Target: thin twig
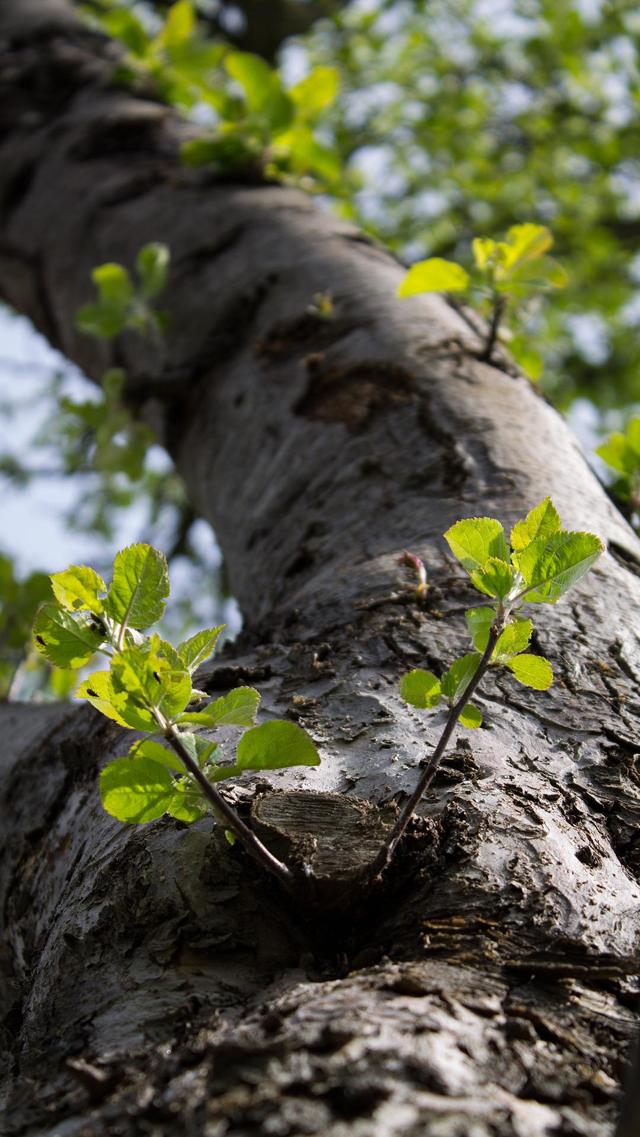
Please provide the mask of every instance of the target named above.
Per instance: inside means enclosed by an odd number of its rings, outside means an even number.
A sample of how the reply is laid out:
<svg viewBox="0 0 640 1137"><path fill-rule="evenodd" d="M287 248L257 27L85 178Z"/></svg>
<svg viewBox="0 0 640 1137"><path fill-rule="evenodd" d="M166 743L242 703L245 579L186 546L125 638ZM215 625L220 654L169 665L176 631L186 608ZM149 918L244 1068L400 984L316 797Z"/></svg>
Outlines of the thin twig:
<svg viewBox="0 0 640 1137"><path fill-rule="evenodd" d="M242 820L210 782L184 746L179 734L171 724L156 713L156 718L163 730L165 738L188 771L198 784L205 796L223 818L225 823L252 857L265 869L275 876L288 891L293 891L295 886L295 877L289 868L271 853L255 834Z"/></svg>
<svg viewBox="0 0 640 1137"><path fill-rule="evenodd" d="M493 310L485 347L479 358L483 362L490 362L497 339L500 323L505 311L506 303L506 298L496 293L493 299Z"/></svg>
<svg viewBox="0 0 640 1137"><path fill-rule="evenodd" d="M382 872L390 862L397 845L404 833L417 805L431 784L437 772L444 752L463 709L472 696L489 666L494 648L503 629L502 621L496 621L490 629L488 642L474 675L460 697L451 708L441 735L425 767L414 792L408 800L383 845L371 869L372 879Z"/></svg>

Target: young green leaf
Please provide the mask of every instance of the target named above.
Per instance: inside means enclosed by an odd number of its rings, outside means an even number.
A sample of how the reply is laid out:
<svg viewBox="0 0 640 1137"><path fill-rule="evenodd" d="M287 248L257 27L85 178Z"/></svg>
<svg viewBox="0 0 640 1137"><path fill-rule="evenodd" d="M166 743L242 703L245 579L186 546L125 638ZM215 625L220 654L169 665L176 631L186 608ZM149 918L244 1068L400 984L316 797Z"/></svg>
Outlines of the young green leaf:
<svg viewBox="0 0 640 1137"><path fill-rule="evenodd" d="M241 739L237 748L236 763L238 769L272 769L283 768L297 765L314 766L319 764L320 759L315 745L307 733L295 723L284 720L274 720L248 730Z"/></svg>
<svg viewBox="0 0 640 1137"><path fill-rule="evenodd" d="M150 641L137 647L126 649L113 657L111 665L111 684L116 697L127 696L127 701L146 711L155 708L163 717L171 721L182 713L190 700L191 692L191 679L187 669L174 669L159 651L160 645L159 637L153 637ZM124 715L121 705L117 703L118 711Z"/></svg>
<svg viewBox="0 0 640 1137"><path fill-rule="evenodd" d="M471 573L471 581L480 592L491 597L503 599L509 594L513 586L515 578L515 571L511 565L494 557L490 557L483 566Z"/></svg>
<svg viewBox="0 0 640 1137"><path fill-rule="evenodd" d="M184 666L192 673L213 654L219 637L225 626L222 625L204 630L197 633L179 645L177 652Z"/></svg>
<svg viewBox="0 0 640 1137"><path fill-rule="evenodd" d="M483 716L481 711L472 704L466 704L463 708L460 714L459 719L461 725L469 729L474 729L480 727L483 721Z"/></svg>
<svg viewBox="0 0 640 1137"><path fill-rule="evenodd" d="M139 252L136 259L136 268L140 279L142 295L147 299L155 298L164 288L167 280L169 263L169 250L167 246L161 243L155 242L145 245Z"/></svg>
<svg viewBox="0 0 640 1137"><path fill-rule="evenodd" d="M110 671L99 671L91 674L77 689L75 697L85 699L102 714L118 723L131 729L148 732L157 730L157 724L151 713L143 708L127 691L114 691Z"/></svg>
<svg viewBox="0 0 640 1137"><path fill-rule="evenodd" d="M104 641L104 630L95 625L93 614L84 611L74 615L55 603L47 603L39 608L33 624L33 637L36 648L48 661L58 667L76 669L87 663Z"/></svg>
<svg viewBox="0 0 640 1137"><path fill-rule="evenodd" d="M482 568L490 557L509 563L509 552L503 528L499 521L491 518L480 517L463 519L449 528L444 536L453 554L469 573Z"/></svg>
<svg viewBox="0 0 640 1137"><path fill-rule="evenodd" d="M201 711L187 712L180 716L179 723L190 723L210 728L221 725L252 726L255 720L260 701L260 695L255 689L248 687L240 687L217 699Z"/></svg>
<svg viewBox="0 0 640 1137"><path fill-rule="evenodd" d="M69 611L88 610L98 615L103 612L103 604L98 593L106 592L106 585L102 579L91 567L82 566L70 566L67 570L52 574L50 578L53 592L56 599L61 606Z"/></svg>
<svg viewBox="0 0 640 1137"><path fill-rule="evenodd" d="M193 4L188 0L177 0L169 9L164 25L160 34L160 40L169 49L180 47L192 37L195 31L195 15Z"/></svg>
<svg viewBox="0 0 640 1137"><path fill-rule="evenodd" d="M230 76L238 82L243 89L247 105L251 111L265 117L271 130L275 131L287 129L294 117L295 107L293 100L284 92L278 74L259 56L246 52L232 52L224 59L224 66Z"/></svg>
<svg viewBox="0 0 640 1137"><path fill-rule="evenodd" d="M404 701L413 706L420 708L434 707L438 704L442 696L441 686L440 682L434 674L422 669L414 669L403 677L400 683L400 694Z"/></svg>
<svg viewBox="0 0 640 1137"><path fill-rule="evenodd" d="M186 776L174 781L174 793L166 809L166 813L177 820L189 824L201 819L208 813L209 807L201 791L195 782L190 777Z"/></svg>
<svg viewBox="0 0 640 1137"><path fill-rule="evenodd" d="M133 295L134 289L128 272L122 265L115 263L105 263L93 269L91 275L99 291L100 300L126 307Z"/></svg>
<svg viewBox="0 0 640 1137"><path fill-rule="evenodd" d="M77 312L75 318L75 326L82 332L99 338L110 339L116 336L124 329L126 322L126 309L121 305L108 304L103 302L85 304Z"/></svg>
<svg viewBox="0 0 640 1137"><path fill-rule="evenodd" d="M529 512L525 520L517 522L511 531L510 537L512 546L515 551L520 552L535 540L551 536L562 529L559 516L550 498L548 496Z"/></svg>
<svg viewBox="0 0 640 1137"><path fill-rule="evenodd" d="M180 731L179 737L182 744L195 762L203 769L210 765L220 757L221 753L221 747L215 742L206 738L202 735L190 732ZM209 777L209 772L207 769L207 774Z"/></svg>
<svg viewBox="0 0 640 1137"><path fill-rule="evenodd" d="M320 66L313 69L309 75L290 89L289 94L296 104L302 116L306 118L315 118L323 111L333 104L337 96L339 87L339 74L337 68L329 66Z"/></svg>
<svg viewBox="0 0 640 1137"><path fill-rule="evenodd" d="M439 258L431 258L418 262L410 268L398 287L397 292L398 297L403 298L426 292L457 292L466 290L470 282L469 274L458 264Z"/></svg>
<svg viewBox="0 0 640 1137"><path fill-rule="evenodd" d="M529 588L524 592L527 602L538 603L554 603L589 570L605 549L597 535L581 532L561 532L534 541L518 554L518 568Z"/></svg>
<svg viewBox="0 0 640 1137"><path fill-rule="evenodd" d="M627 475L640 463L640 459L631 453L624 434L620 432L613 432L603 444L596 448L596 453L614 470Z"/></svg>
<svg viewBox="0 0 640 1137"><path fill-rule="evenodd" d="M120 624L143 630L161 618L164 612L165 600L169 593L169 579L166 559L159 551L146 544L139 543L129 546L117 554L114 563L113 580L105 601L105 608L108 614Z"/></svg>
<svg viewBox="0 0 640 1137"><path fill-rule="evenodd" d="M130 725L119 713L114 704L114 695L111 687L109 671L99 671L93 673L79 685L75 693L76 698L85 699L104 715L123 726Z"/></svg>
<svg viewBox="0 0 640 1137"><path fill-rule="evenodd" d="M155 740L147 738L135 741L129 751L128 758L147 758L162 765L172 773L182 773L185 769L180 760L174 752Z"/></svg>
<svg viewBox="0 0 640 1137"><path fill-rule="evenodd" d="M474 648L479 652L483 653L487 645L491 626L496 616L495 608L488 606L468 609L465 613L465 619Z"/></svg>
<svg viewBox="0 0 640 1137"><path fill-rule="evenodd" d="M174 779L164 766L150 759L138 757L133 759L127 758L116 759L104 768L100 776L100 791L102 803L105 810L120 821L130 823L141 823L153 820L163 815L171 803L174 793Z"/></svg>
<svg viewBox="0 0 640 1137"><path fill-rule="evenodd" d="M451 704L455 703L462 697L477 669L481 656L477 653L468 653L453 663L441 680L442 693L448 698Z"/></svg>
<svg viewBox="0 0 640 1137"><path fill-rule="evenodd" d="M550 663L546 658L530 654L519 654L506 661L506 665L520 683L537 690L547 690L553 682L553 673Z"/></svg>
<svg viewBox="0 0 640 1137"><path fill-rule="evenodd" d="M501 662L525 650L530 642L533 630L533 625L531 619L514 619L504 630L501 634L492 653L492 661Z"/></svg>

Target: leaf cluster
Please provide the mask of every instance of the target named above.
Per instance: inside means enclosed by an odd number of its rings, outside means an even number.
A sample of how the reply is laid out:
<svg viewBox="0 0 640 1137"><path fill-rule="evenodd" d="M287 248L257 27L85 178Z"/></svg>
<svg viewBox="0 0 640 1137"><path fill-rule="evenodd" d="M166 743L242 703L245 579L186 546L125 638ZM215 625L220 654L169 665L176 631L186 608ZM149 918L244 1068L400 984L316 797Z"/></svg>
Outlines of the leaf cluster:
<svg viewBox="0 0 640 1137"><path fill-rule="evenodd" d="M419 261L409 269L398 288L397 295L402 298L433 291L439 292L462 293L479 298L481 310L496 321L495 333L508 303L521 302L535 293L567 286L567 276L563 268L547 254L553 243L553 238L548 228L530 223L511 226L503 242L486 237L477 237L472 242L474 266L471 272L454 262L437 257ZM532 379L538 379L542 369L542 361L528 348L519 350L516 341L514 354Z"/></svg>
<svg viewBox="0 0 640 1137"><path fill-rule="evenodd" d="M76 314L76 327L81 331L100 338L111 339L128 329L147 335L160 335L165 327L166 320L164 314L157 311L151 304L163 290L166 284L169 266L169 251L166 245L154 241L142 247L137 255L135 265L137 278L135 283L126 267L116 262L108 262L94 268L91 275L98 292L97 300L80 308Z"/></svg>
<svg viewBox="0 0 640 1137"><path fill-rule="evenodd" d="M471 267L471 238L478 233L499 234L528 219L551 227L570 280L547 304L528 304L528 328L535 333L535 356L518 338L509 348L528 375L544 361L544 390L564 409L577 395L605 408L637 402L637 258L639 246L635 113L640 82L639 29L635 4L625 2L590 5L533 0L509 5L509 19L496 18L497 7L482 0L417 0L393 6L386 0L370 0L366 5L342 4L331 22L318 23L306 41L313 62L339 62L343 92L324 125L335 136L343 162L367 181L365 191L352 195L348 217L405 258L443 257Z"/></svg>
<svg viewBox="0 0 640 1137"><path fill-rule="evenodd" d="M48 576L40 572L33 572L23 579L19 579L12 557L1 553L0 558L0 700L9 698L18 669L41 670L41 674L36 677L40 682L44 679L47 668L35 669L33 660L25 656L31 644L31 631L36 608L50 596L50 585ZM59 698L65 694L64 673L56 672L53 690Z"/></svg>
<svg viewBox="0 0 640 1137"><path fill-rule="evenodd" d="M629 502L632 510L637 511L640 507L640 416L630 420L623 432L615 432L609 435L603 444L596 448L596 452L609 467L621 475L614 484L613 490L620 499Z"/></svg>
<svg viewBox="0 0 640 1137"><path fill-rule="evenodd" d="M334 103L338 90L338 71L332 66L317 66L306 78L286 89L279 72L254 53L232 50L222 44L209 41L200 34L195 6L190 0L178 0L169 9L163 24L152 34L139 17L129 9L111 7L99 16L100 25L111 35L122 40L128 51L126 66L119 69L119 77L127 83L143 77L151 80L165 98L185 112L197 113L199 122L211 120L212 128L182 145L182 161L189 166L211 165L223 172L258 168L268 177L297 181L308 175L338 191L341 167L335 150L319 140L315 129L321 116Z"/></svg>
<svg viewBox="0 0 640 1137"><path fill-rule="evenodd" d="M143 634L162 617L169 592L167 561L159 551L141 542L117 553L109 586L90 566L76 565L50 576L54 600L39 607L33 626L35 648L54 666L76 669L87 664L98 651L109 659L109 668L91 673L75 692L113 722L149 736L134 743L127 756L115 759L102 772L100 784L103 807L119 820L132 823L152 820L165 813L189 823L203 816L212 806L191 771L185 770L179 754L185 751L211 784L253 770L317 764L320 760L313 742L296 723L274 720L254 726L260 699L258 692L248 687L238 688L197 710L207 696L192 685L194 672L214 652L223 626L201 630L174 648L157 633ZM223 762L223 746L195 730L213 731L225 725L245 729L232 764Z"/></svg>
<svg viewBox="0 0 640 1137"><path fill-rule="evenodd" d="M470 728L481 726L483 716L477 707L464 703L465 692L480 667L506 667L519 682L536 690L547 690L554 679L548 659L528 651L533 633L533 621L520 615L524 603L554 604L591 568L603 551L602 541L593 534L562 529L560 518L550 498L546 498L512 527L509 541L501 523L493 518L483 517L463 519L454 524L444 535L451 551L469 575L471 582L478 592L491 599L491 603L468 609L465 618L474 650L455 661L440 679L427 670L414 669L401 680L400 692L406 702L418 708L434 708L444 701L454 711L457 707L460 724ZM485 659L492 631L494 642L491 651Z"/></svg>

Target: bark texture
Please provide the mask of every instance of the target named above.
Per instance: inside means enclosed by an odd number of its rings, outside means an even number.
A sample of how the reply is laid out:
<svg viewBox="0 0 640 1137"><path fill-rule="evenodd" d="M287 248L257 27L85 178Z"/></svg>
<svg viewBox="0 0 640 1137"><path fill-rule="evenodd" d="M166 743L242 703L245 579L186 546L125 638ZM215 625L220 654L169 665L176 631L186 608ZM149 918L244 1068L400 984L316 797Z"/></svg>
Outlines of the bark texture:
<svg viewBox="0 0 640 1137"><path fill-rule="evenodd" d="M599 486L559 417L508 362L481 363L483 329L440 297L400 302L393 295L402 270L391 256L296 192L276 186L223 184L180 168L176 148L186 129L165 106L112 86L113 45L71 24L63 3L0 4L0 293L94 378L116 362L129 370L131 405L158 429L187 483L193 505L214 524L247 625L239 641L202 676L214 693L248 681L261 688L267 710L301 721L322 747L322 766L255 779L231 791L255 825L284 816L274 795L294 794L296 833L304 838L304 795L308 792L309 844L317 839L323 864L335 863L336 833L318 821L318 794L337 793L389 809L413 788L421 759L438 734L438 720L402 707L396 681L412 665L440 669L466 648L463 613L473 597L439 536L459 516L493 514L510 523L550 492L567 526L594 530L607 540L609 553L569 599L537 616L537 644L553 663L557 683L539 696L496 674L483 685L484 727L470 736L461 730L385 883L327 911L322 897L299 904L286 897L206 820L188 829L170 820L127 829L101 813L95 784L98 767L124 748L123 731L84 708L3 707L2 787L8 852L2 869L7 1134L328 1135L332 1137L608 1137L613 1131L624 1064L636 1030L640 874L638 744L640 548ZM132 335L104 346L74 330L74 311L89 298L89 270L107 259L131 264L140 245L160 238L171 247L170 334L154 355ZM399 586L397 558L404 547L424 556L432 585L424 605L388 599ZM315 292L331 289L335 315L322 321L306 311Z"/></svg>

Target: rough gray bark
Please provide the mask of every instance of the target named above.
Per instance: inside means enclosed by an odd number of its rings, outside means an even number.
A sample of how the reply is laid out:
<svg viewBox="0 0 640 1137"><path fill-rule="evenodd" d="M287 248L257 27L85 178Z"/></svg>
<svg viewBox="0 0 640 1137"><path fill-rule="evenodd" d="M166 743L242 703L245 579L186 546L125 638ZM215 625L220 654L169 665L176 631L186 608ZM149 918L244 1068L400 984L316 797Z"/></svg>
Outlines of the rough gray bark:
<svg viewBox="0 0 640 1137"><path fill-rule="evenodd" d="M132 405L155 425L188 484L192 502L215 526L247 624L241 639L207 674L212 692L249 680L261 688L267 709L300 720L321 744L321 768L275 775L234 791L243 809L260 793L321 790L386 804L412 789L420 760L438 733L437 720L402 707L396 680L411 665L443 666L465 647L462 612L472 597L439 536L459 516L487 513L512 521L550 492L568 526L594 529L608 541L609 554L566 602L537 616L538 644L555 665L556 684L547 695L534 694L499 676L483 685L486 727L470 736L461 731L384 886L331 912L289 900L206 821L187 829L169 820L130 830L102 814L96 795L96 770L123 747L122 731L85 708L3 707L3 790L8 849L3 868L6 1131L12 1134L151 1134L487 1137L607 1137L614 1127L624 1062L636 1029L640 870L637 754L639 545L594 479L561 420L508 363L488 367L473 320L440 297L398 303L393 292L402 270L389 255L297 193L276 186L219 184L180 169L175 148L184 129L166 108L110 87L111 45L68 24L61 2L0 5L0 293L94 378L116 361L130 372ZM72 314L87 297L90 268L109 258L131 263L141 244L158 238L172 247L171 332L155 359L133 336L106 347L75 332ZM426 606L386 601L398 582L397 556L405 546L425 557L433 584ZM332 290L336 316L321 322L305 312L315 291Z"/></svg>

